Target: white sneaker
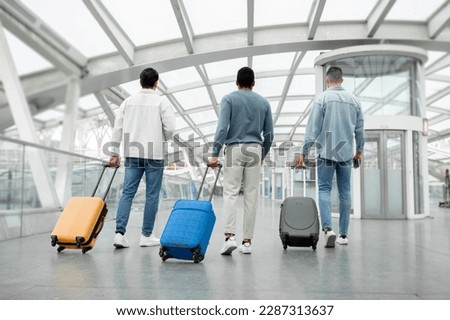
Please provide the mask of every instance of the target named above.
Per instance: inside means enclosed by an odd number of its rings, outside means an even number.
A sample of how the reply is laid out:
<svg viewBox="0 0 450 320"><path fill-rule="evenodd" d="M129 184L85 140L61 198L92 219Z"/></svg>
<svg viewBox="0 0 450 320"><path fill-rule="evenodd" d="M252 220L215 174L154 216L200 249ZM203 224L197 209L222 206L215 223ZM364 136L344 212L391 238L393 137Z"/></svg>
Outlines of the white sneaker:
<svg viewBox="0 0 450 320"><path fill-rule="evenodd" d="M226 240L224 245L222 248L220 253L223 255L230 255L237 247L235 237L231 237Z"/></svg>
<svg viewBox="0 0 450 320"><path fill-rule="evenodd" d="M123 235L119 233L116 233L114 238L114 242L113 245L117 248L127 248L129 247L129 243L126 237Z"/></svg>
<svg viewBox="0 0 450 320"><path fill-rule="evenodd" d="M244 243L239 246L239 251L244 254L251 254L252 249L251 248L251 243L247 242Z"/></svg>
<svg viewBox="0 0 450 320"><path fill-rule="evenodd" d="M331 248L335 247L336 235L334 231L332 230L326 230L325 233L325 242L326 240L325 248Z"/></svg>
<svg viewBox="0 0 450 320"><path fill-rule="evenodd" d="M346 236L345 238L341 236L336 240L336 244L337 243L340 245L348 245L348 239Z"/></svg>
<svg viewBox="0 0 450 320"><path fill-rule="evenodd" d="M146 247L155 246L159 246L160 244L160 239L156 237L153 235L148 236L141 235L140 240L140 247Z"/></svg>

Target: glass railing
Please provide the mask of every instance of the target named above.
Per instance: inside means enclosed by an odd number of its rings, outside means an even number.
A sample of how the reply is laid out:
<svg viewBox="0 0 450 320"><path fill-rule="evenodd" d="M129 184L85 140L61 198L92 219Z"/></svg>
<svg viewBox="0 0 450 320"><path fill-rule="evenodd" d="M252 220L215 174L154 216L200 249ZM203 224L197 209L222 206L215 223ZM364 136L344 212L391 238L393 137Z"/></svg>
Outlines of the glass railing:
<svg viewBox="0 0 450 320"><path fill-rule="evenodd" d="M69 156L73 164L71 196L91 196L102 170L102 160L18 140L0 136L0 241L51 231L63 208L57 207L51 208L42 206L38 194L29 164L29 155L38 150L43 152L47 163L52 181L55 182L58 160L61 154ZM200 185L200 181L194 181L189 178L164 174L160 198L160 210L170 209L177 199L195 199ZM107 198L108 213L107 220L114 219L121 193L123 183L124 169L119 168ZM140 186L133 202L132 212L142 212L145 204L145 179ZM105 191L113 171L112 169L107 169L98 190L97 195L102 196ZM200 198L205 199L210 195L210 188L205 188Z"/></svg>

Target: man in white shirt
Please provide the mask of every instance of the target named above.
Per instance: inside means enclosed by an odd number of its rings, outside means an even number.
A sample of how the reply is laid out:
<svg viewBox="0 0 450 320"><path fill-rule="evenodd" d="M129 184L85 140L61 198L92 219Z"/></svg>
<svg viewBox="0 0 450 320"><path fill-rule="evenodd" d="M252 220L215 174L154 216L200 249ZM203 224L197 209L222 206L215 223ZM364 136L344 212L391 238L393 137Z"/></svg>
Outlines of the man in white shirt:
<svg viewBox="0 0 450 320"><path fill-rule="evenodd" d="M159 195L162 182L164 167L164 142L172 138L175 127L175 119L171 104L166 97L158 95L156 91L159 77L158 72L152 68L147 68L140 73L140 82L142 90L127 98L121 105L117 112L111 143L112 149L109 161L111 165L120 166L119 150L122 140L124 141L125 175L122 195L118 207L116 218L116 231L114 242L116 248L129 248L129 243L125 235L133 199L137 191L141 179L144 173L146 177L146 201L144 209L141 235L140 240L140 247L160 245L159 239L152 234L159 203Z"/></svg>

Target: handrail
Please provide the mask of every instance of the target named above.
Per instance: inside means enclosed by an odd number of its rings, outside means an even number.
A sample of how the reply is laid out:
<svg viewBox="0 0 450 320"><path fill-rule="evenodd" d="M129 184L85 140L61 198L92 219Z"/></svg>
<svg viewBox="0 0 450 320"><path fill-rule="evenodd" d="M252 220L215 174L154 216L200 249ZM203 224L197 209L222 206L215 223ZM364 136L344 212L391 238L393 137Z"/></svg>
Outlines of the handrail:
<svg viewBox="0 0 450 320"><path fill-rule="evenodd" d="M57 153L71 156L85 159L94 161L98 161L102 162L103 160L97 158L86 156L84 155L71 152L50 147L26 141L24 141L0 135L0 140L6 141L14 143L25 146L28 146L40 149Z"/></svg>

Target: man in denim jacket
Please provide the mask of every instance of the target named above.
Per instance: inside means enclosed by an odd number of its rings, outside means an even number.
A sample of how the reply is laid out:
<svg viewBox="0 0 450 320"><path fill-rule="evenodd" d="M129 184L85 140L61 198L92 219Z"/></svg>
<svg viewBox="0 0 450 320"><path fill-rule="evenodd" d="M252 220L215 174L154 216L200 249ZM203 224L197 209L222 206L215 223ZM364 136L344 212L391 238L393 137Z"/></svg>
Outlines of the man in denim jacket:
<svg viewBox="0 0 450 320"><path fill-rule="evenodd" d="M311 148L315 143L318 155L317 163L319 198L319 205L322 228L325 234L325 247L331 248L335 246L335 242L342 245L348 245L348 234L349 218L351 207L351 174L352 164L359 166L364 146L364 120L360 102L354 95L344 89L341 85L343 81L343 73L340 67L330 67L326 74L326 82L328 89L316 98L313 109L307 124L304 143L301 154L296 158L295 167L300 168L304 166L304 161ZM335 172L339 194L339 232L340 236L336 241L336 233L332 230L331 209L331 194L333 177Z"/></svg>

